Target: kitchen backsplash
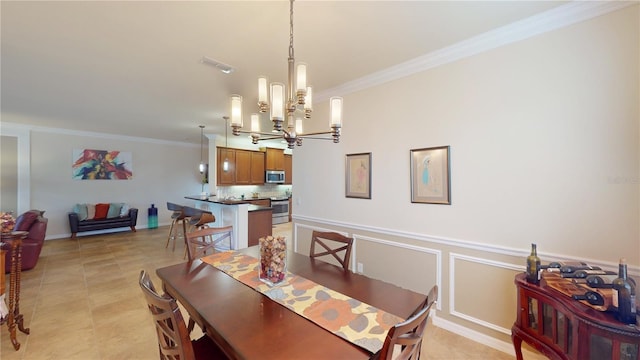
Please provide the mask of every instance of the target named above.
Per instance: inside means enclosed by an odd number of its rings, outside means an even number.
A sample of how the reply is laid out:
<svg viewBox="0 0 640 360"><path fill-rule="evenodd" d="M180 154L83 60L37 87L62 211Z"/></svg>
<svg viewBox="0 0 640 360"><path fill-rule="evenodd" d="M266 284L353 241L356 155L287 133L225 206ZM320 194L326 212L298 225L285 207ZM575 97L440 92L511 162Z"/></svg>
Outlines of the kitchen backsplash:
<svg viewBox="0 0 640 360"><path fill-rule="evenodd" d="M218 186L216 194L210 194L214 195L219 199L241 199L243 194L247 200L248 199L252 198L254 193L257 193L259 198L284 197L290 196L292 192L292 185L286 185L267 184L263 185L247 185L225 186Z"/></svg>

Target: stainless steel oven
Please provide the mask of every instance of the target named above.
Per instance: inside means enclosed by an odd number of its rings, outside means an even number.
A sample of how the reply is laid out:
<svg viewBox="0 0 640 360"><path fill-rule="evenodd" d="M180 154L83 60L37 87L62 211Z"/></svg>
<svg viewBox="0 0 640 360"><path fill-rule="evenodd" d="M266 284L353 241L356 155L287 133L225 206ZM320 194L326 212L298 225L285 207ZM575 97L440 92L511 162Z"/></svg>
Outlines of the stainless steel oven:
<svg viewBox="0 0 640 360"><path fill-rule="evenodd" d="M289 221L289 198L271 198L271 206L273 210L273 214L272 223L277 224L285 223Z"/></svg>

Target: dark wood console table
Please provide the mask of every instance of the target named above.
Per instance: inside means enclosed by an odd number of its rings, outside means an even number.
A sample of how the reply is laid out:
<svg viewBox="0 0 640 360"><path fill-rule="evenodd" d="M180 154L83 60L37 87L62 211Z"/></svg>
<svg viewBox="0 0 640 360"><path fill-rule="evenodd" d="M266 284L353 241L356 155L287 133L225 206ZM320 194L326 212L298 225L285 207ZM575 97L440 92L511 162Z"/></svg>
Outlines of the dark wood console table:
<svg viewBox="0 0 640 360"><path fill-rule="evenodd" d="M520 273L514 278L517 289L518 305L517 318L512 328L512 337L517 359L522 360L521 344L523 340L551 359L600 360L640 360L640 325L626 325L616 320L613 313L598 311L575 300L545 285L544 279L538 286L525 281L525 273Z"/></svg>
<svg viewBox="0 0 640 360"><path fill-rule="evenodd" d="M0 324L7 323L11 341L16 351L20 349L20 344L17 339L16 325L22 333L29 334L30 330L24 327L24 323L23 316L20 312L19 308L20 288L21 264L21 252L22 240L28 235L28 231L17 231L7 234L2 233L0 238L2 245L10 247L12 251L12 255L10 267L10 283L8 295L9 295L9 314ZM4 266L1 271L4 273Z"/></svg>

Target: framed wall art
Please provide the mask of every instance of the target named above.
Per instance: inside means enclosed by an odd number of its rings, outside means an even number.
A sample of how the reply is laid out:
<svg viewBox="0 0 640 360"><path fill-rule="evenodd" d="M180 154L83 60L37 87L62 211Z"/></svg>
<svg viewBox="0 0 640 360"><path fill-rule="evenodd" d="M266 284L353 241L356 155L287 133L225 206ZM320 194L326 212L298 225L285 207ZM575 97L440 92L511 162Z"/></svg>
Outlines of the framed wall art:
<svg viewBox="0 0 640 360"><path fill-rule="evenodd" d="M73 172L73 179L82 180L129 180L133 178L132 165L132 154L129 152L125 152L114 150L73 149L73 162L72 166Z"/></svg>
<svg viewBox="0 0 640 360"><path fill-rule="evenodd" d="M360 153L356 154L346 154L346 166L345 170L346 182L346 197L357 198L371 199L371 153Z"/></svg>
<svg viewBox="0 0 640 360"><path fill-rule="evenodd" d="M436 147L410 150L411 203L444 204L451 205L450 182L450 169L449 146Z"/></svg>

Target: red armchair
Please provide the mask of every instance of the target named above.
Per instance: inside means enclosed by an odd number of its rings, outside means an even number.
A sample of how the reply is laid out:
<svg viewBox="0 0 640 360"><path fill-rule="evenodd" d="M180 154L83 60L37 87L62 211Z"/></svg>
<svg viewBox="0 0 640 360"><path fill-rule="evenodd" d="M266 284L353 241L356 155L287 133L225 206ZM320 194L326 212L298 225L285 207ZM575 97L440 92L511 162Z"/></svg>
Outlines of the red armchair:
<svg viewBox="0 0 640 360"><path fill-rule="evenodd" d="M43 217L44 211L34 210L30 210L17 217L14 229L16 231L28 231L29 233L26 238L22 240L22 264L21 268L23 271L31 269L35 267L38 261L44 242L48 219ZM9 273L12 253L11 249L5 247L6 252L5 265L5 273Z"/></svg>

